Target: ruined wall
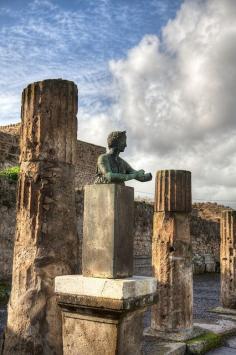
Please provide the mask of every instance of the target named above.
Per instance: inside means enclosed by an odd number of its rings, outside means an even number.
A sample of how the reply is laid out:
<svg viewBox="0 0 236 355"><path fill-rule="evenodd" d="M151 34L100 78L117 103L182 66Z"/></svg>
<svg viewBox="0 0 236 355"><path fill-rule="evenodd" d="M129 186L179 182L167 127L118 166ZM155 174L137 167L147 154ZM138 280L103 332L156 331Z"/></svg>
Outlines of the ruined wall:
<svg viewBox="0 0 236 355"><path fill-rule="evenodd" d="M96 163L99 155L105 153L106 151L105 147L99 146L78 140L77 143L76 153L75 178L75 184L76 188L82 188L85 184L89 184L93 182L95 177L96 171ZM0 170L6 167L18 165L19 155L19 142L20 124L13 125L5 126L0 126Z"/></svg>
<svg viewBox="0 0 236 355"><path fill-rule="evenodd" d="M13 249L16 219L16 182L7 180L9 179L1 177L0 180L0 280L7 280L11 277L12 269Z"/></svg>
<svg viewBox="0 0 236 355"><path fill-rule="evenodd" d="M190 228L192 237L193 257L194 273L210 272L219 272L220 266L220 218L222 210L230 209L231 208L215 203L205 202L207 203L194 203L192 212Z"/></svg>
<svg viewBox="0 0 236 355"><path fill-rule="evenodd" d="M13 124L2 126L0 126L0 132L3 132L14 135L19 135L20 133L20 128L21 124L19 123L15 123L17 124Z"/></svg>
<svg viewBox="0 0 236 355"><path fill-rule="evenodd" d="M0 130L0 169L7 167L13 166L18 164L19 156L19 136L17 136L10 134L6 132L1 132Z"/></svg>
<svg viewBox="0 0 236 355"><path fill-rule="evenodd" d="M219 271L220 230L219 220L220 212L227 207L215 204L205 203L193 205L193 211L191 216L190 231L192 239L194 268L194 273L205 272ZM16 183L10 183L4 179L0 179L0 214L1 218L0 227L0 278L9 278L11 274L12 255L15 226L15 197ZM134 253L135 273L141 275L151 275L151 252L153 208L153 204L145 201L135 201L135 208L134 245ZM76 189L76 202L77 226L79 238L79 243L78 247L80 256L79 260L81 260L83 225L83 189Z"/></svg>
<svg viewBox="0 0 236 355"><path fill-rule="evenodd" d="M153 230L152 232L153 218L153 204L142 201L135 201L134 218L135 218L134 229L134 274L139 275L148 276L152 276L152 268L151 264L152 256L151 257L152 249L152 236Z"/></svg>
<svg viewBox="0 0 236 355"><path fill-rule="evenodd" d="M81 141L77 141L77 147L76 151L77 155L76 157L75 174L75 185L78 189L79 188L83 187L84 185L93 183L95 177L96 171L96 166L97 160L99 155L104 154L106 151L105 147L98 146L96 145Z"/></svg>
<svg viewBox="0 0 236 355"><path fill-rule="evenodd" d="M220 235L220 217L221 211L230 208L214 203L194 203L190 219L190 232L192 241L194 273L211 272L219 272ZM135 212L134 247L135 253L134 260L136 273L142 275L151 275L151 250L152 232L153 204L149 202L141 201L135 203Z"/></svg>

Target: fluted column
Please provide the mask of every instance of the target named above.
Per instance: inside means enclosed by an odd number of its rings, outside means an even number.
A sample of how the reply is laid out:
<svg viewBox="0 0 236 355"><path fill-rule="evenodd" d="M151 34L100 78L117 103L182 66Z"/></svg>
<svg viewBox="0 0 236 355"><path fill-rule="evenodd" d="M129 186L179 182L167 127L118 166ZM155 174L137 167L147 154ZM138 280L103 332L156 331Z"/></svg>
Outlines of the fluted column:
<svg viewBox="0 0 236 355"><path fill-rule="evenodd" d="M192 279L192 269L191 246L189 216L191 209L191 173L187 171L177 170L165 170L157 172L156 179L156 187L154 213L152 252L152 262L154 274L157 280L157 287L159 299L158 303L152 307L152 319L151 328L161 332L175 332L188 330L192 330L192 306L193 302Z"/></svg>
<svg viewBox="0 0 236 355"><path fill-rule="evenodd" d="M22 110L20 172L18 187L17 222L14 251L12 290L8 310L8 317L4 353L6 355L18 354L22 355L27 354L62 354L61 316L56 304L54 293L54 280L56 276L61 275L75 273L77 261L77 240L74 187L74 170L77 127L77 86L72 82L60 79L56 80L47 80L30 84L22 93Z"/></svg>
<svg viewBox="0 0 236 355"><path fill-rule="evenodd" d="M221 278L221 302L223 307L227 308L236 309L236 276L235 272L236 268L236 211L231 210L227 210L222 212L221 219L221 237L220 256Z"/></svg>

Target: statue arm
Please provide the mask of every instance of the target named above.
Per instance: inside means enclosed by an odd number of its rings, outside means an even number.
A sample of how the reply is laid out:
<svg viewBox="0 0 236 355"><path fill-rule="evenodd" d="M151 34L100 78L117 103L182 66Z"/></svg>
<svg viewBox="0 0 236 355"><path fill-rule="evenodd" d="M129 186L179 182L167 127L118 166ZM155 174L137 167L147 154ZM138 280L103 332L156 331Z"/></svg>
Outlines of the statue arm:
<svg viewBox="0 0 236 355"><path fill-rule="evenodd" d="M133 179L137 179L135 180L142 182L146 182L152 180L152 174L150 173L145 173L144 170L141 170L137 171L132 168L127 162L125 162L126 164L126 169L129 174L136 173L136 177Z"/></svg>
<svg viewBox="0 0 236 355"><path fill-rule="evenodd" d="M98 157L98 167L101 172L106 179L107 179L108 183L118 183L131 180L136 178L137 173L135 170L128 172L128 170L126 174L118 173L116 173L112 172L109 162L106 156L105 155Z"/></svg>

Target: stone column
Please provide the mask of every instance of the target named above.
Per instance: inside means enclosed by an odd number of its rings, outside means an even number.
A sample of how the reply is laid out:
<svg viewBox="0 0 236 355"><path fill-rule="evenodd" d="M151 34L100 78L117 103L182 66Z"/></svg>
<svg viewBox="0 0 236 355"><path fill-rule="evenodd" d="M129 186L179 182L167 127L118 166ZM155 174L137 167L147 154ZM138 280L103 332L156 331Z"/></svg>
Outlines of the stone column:
<svg viewBox="0 0 236 355"><path fill-rule="evenodd" d="M72 82L60 79L56 80L47 80L31 84L23 91L22 100L22 112L20 170L18 189L17 216L17 226L15 239L13 269L12 290L8 310L8 317L4 350L4 354L48 354L62 354L61 316L56 301L54 293L54 280L56 276L76 272L77 258L77 239L74 184L74 169L77 128L77 86Z"/></svg>
<svg viewBox="0 0 236 355"><path fill-rule="evenodd" d="M87 354L92 355L141 355L142 325L143 315L147 306L153 304L156 300L156 280L150 277L132 276L133 270L133 223L134 195L133 188L115 184L85 186L84 218L83 257L83 275L73 275L61 276L56 278L55 290L58 296L58 303L62 310L63 328L63 355Z"/></svg>
<svg viewBox="0 0 236 355"><path fill-rule="evenodd" d="M193 292L192 269L192 259L189 216L191 209L191 173L187 171L177 170L164 170L157 172L156 179L156 186L154 212L153 239L152 246L152 262L154 275L157 280L157 291L159 298L158 303L152 307L152 315L151 328L161 334L174 333L178 333L176 339L181 339L190 334L193 326L192 319Z"/></svg>
<svg viewBox="0 0 236 355"><path fill-rule="evenodd" d="M236 211L231 210L227 210L222 212L221 219L221 236L220 257L221 279L221 302L223 307L226 308L236 309L236 276L235 272L236 268Z"/></svg>

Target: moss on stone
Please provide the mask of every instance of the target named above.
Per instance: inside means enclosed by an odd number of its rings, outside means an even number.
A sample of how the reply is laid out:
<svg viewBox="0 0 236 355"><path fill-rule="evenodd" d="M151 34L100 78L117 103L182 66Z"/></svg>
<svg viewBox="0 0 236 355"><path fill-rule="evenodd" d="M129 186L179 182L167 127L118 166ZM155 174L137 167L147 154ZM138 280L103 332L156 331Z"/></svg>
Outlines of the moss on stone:
<svg viewBox="0 0 236 355"><path fill-rule="evenodd" d="M208 351L215 348L219 347L222 343L222 336L211 332L207 332L195 338L190 340L186 341L187 349L187 354L204 354Z"/></svg>
<svg viewBox="0 0 236 355"><path fill-rule="evenodd" d="M0 171L0 177L5 177L9 179L9 180L16 181L18 180L19 173L20 169L19 166L15 166L13 167L7 168L3 170Z"/></svg>

